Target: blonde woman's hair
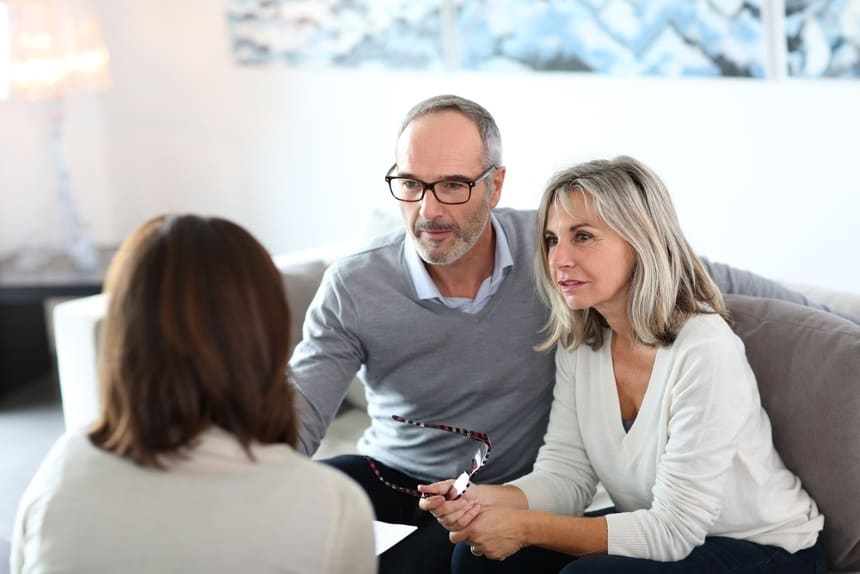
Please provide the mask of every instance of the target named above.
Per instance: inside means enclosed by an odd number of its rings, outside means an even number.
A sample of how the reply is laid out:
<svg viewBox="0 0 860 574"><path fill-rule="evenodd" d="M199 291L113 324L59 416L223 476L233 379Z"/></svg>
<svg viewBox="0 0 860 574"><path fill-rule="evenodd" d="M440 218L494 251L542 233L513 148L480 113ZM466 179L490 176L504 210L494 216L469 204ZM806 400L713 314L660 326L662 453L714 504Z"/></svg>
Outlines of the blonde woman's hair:
<svg viewBox="0 0 860 574"><path fill-rule="evenodd" d="M595 214L631 246L636 256L629 292L628 313L634 338L647 345L667 345L672 343L686 320L699 313L716 313L728 320L728 313L718 288L684 237L668 192L662 181L646 166L631 157L621 156L611 160L597 160L581 164L557 173L549 183L542 197L537 216L535 274L539 293L550 309L550 318L546 326L549 336L537 349L547 350L557 343L570 350L586 343L596 350L603 345L606 322L596 309L570 310L556 285L548 261L548 248L545 231L549 209L554 205L572 214L572 193L581 192Z"/></svg>

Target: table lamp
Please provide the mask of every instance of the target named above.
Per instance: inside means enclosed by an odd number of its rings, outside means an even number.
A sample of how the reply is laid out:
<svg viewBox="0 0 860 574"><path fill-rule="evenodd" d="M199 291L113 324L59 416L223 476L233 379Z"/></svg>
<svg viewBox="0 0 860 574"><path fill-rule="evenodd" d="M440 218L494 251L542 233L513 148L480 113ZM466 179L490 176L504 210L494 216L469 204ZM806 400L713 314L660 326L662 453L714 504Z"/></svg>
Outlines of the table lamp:
<svg viewBox="0 0 860 574"><path fill-rule="evenodd" d="M108 53L101 35L97 14L90 0L7 0L8 16L9 44L8 73L12 97L35 101L48 100L52 103L52 128L57 184L56 190L63 235L62 249L76 267L85 270L95 269L99 261L98 254L79 217L72 192L63 142L63 127L65 112L65 97L74 92L102 90L109 86ZM21 268L36 268L54 254L43 248L25 248L17 259Z"/></svg>

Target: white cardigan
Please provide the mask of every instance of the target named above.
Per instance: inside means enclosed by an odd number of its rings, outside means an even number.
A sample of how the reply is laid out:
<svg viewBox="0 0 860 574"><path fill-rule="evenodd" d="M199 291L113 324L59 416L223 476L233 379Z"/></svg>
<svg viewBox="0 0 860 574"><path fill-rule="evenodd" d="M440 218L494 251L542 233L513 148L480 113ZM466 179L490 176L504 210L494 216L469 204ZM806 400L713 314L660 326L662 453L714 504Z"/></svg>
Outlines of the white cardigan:
<svg viewBox="0 0 860 574"><path fill-rule="evenodd" d="M525 492L530 509L579 516L590 501L598 480L604 484L619 513L607 516L609 554L665 561L680 561L707 536L724 536L778 546L792 552L814 545L824 520L810 496L802 488L799 479L786 468L773 446L770 421L762 408L756 382L745 356L743 344L719 315L699 315L687 321L673 345L658 349L649 384L634 425L624 433L612 362L610 336L597 352L584 345L574 351L559 349L556 354L557 378L549 428L532 473L513 482Z"/></svg>
<svg viewBox="0 0 860 574"><path fill-rule="evenodd" d="M62 436L53 447L23 496L13 532L11 574L48 572L127 573L172 573L299 572L303 573L376 572L377 565L373 543L372 508L360 487L338 471L308 460L285 445L253 446L256 462L250 461L233 436L217 428L205 432L185 459L172 462L166 471L141 467L93 446L82 430Z"/></svg>

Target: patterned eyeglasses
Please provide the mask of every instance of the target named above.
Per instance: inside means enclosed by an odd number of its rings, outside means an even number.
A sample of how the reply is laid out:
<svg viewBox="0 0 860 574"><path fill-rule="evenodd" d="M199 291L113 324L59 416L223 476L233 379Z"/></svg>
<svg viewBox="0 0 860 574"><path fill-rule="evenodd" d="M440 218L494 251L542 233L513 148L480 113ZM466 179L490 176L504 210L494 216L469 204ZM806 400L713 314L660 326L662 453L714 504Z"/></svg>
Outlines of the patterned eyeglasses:
<svg viewBox="0 0 860 574"><path fill-rule="evenodd" d="M420 427L434 429L459 434L480 443L476 452L471 460L469 470L462 472L456 479L452 487L456 494L454 498L459 498L466 490L471 482L472 477L486 464L492 447L488 434L448 425L415 421L396 415L392 415L392 419L398 422ZM382 476L376 463L371 457L365 456L376 477L388 487L408 495L419 497L423 497L427 495L415 489L401 486L390 482Z"/></svg>

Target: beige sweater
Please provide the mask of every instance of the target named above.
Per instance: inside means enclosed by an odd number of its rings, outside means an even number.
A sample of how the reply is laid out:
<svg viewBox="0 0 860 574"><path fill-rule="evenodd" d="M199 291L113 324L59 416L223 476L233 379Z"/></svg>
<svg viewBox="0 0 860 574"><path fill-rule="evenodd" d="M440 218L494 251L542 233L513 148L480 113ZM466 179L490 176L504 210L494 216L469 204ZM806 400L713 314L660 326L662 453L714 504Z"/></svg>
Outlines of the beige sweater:
<svg viewBox="0 0 860 574"><path fill-rule="evenodd" d="M308 460L285 445L255 446L256 463L250 461L232 436L217 428L206 432L186 460L176 461L165 471L145 469L92 446L82 431L65 435L54 445L22 498L13 532L11 565L13 573L178 573L295 572L299 573L376 572L371 506L363 491L340 472Z"/></svg>

